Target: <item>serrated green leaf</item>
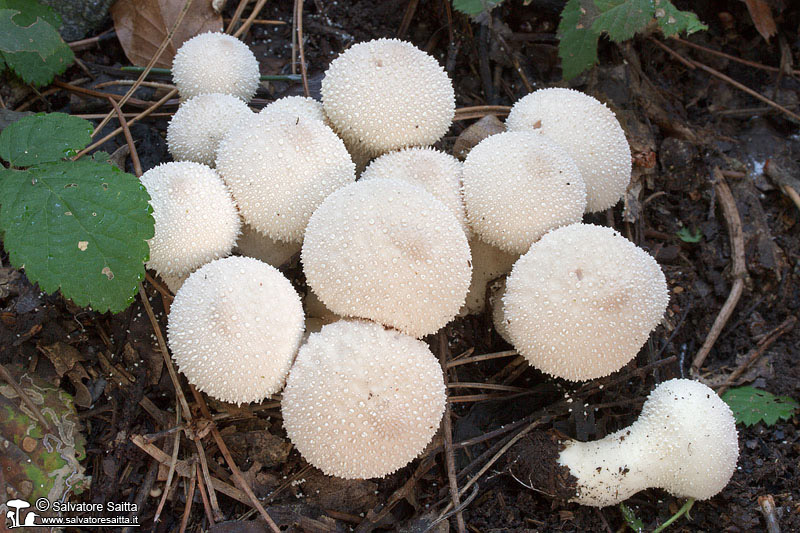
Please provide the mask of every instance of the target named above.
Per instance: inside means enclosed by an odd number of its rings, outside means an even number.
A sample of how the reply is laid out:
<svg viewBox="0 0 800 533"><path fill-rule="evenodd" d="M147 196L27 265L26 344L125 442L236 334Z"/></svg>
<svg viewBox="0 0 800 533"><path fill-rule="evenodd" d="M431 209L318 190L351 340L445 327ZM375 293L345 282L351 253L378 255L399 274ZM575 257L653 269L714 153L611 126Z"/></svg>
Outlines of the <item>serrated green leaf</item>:
<svg viewBox="0 0 800 533"><path fill-rule="evenodd" d="M663 34L668 37L684 32L688 35L701 30L708 30L707 26L701 22L693 12L678 10L669 0L656 0L654 15Z"/></svg>
<svg viewBox="0 0 800 533"><path fill-rule="evenodd" d="M749 386L730 389L723 394L722 398L730 407L737 422L750 426L754 425L759 422L763 422L768 425L774 425L779 419L788 420L800 406L797 401L787 396L776 396L768 392Z"/></svg>
<svg viewBox="0 0 800 533"><path fill-rule="evenodd" d="M504 0L453 0L453 8L457 11L470 15L477 15L483 12L488 11L500 4Z"/></svg>
<svg viewBox="0 0 800 533"><path fill-rule="evenodd" d="M96 310L118 312L126 308L135 296L138 284L144 277L144 264L149 252L146 240L153 237L154 226L148 195L137 178L105 163L82 159L77 161L46 163L23 171L7 170L0 174L0 226L5 231L4 244L13 265L25 269L26 276L48 293L61 289L63 295L81 306L91 305Z"/></svg>
<svg viewBox="0 0 800 533"><path fill-rule="evenodd" d="M619 506L624 519L626 523L634 532L639 533L644 532L644 525L642 521L638 517L633 510L624 503L620 503Z"/></svg>
<svg viewBox="0 0 800 533"><path fill-rule="evenodd" d="M6 53L27 52L36 52L43 60L56 53L57 49L65 44L58 32L54 27L41 17L36 17L35 21L31 22L29 17L14 9L0 9L0 50Z"/></svg>
<svg viewBox="0 0 800 533"><path fill-rule="evenodd" d="M61 26L61 17L50 7L34 0L0 0L0 9L14 9L21 13L13 18L15 22L22 25L30 25L39 17L57 29Z"/></svg>
<svg viewBox="0 0 800 533"><path fill-rule="evenodd" d="M586 17L587 10L581 7L581 0L569 0L563 9L557 33L559 40L559 55L562 60L562 67L563 77L568 80L573 78L594 65L598 62L597 47L599 35L593 32L587 24Z"/></svg>
<svg viewBox="0 0 800 533"><path fill-rule="evenodd" d="M693 233L688 227L684 227L675 234L684 242L691 243L695 243L699 242L702 238L701 231L697 230Z"/></svg>
<svg viewBox="0 0 800 533"><path fill-rule="evenodd" d="M644 29L654 15L654 8L652 0L593 0L600 13L592 25L592 30L597 33L606 32L611 40L619 42L632 38L635 33Z"/></svg>
<svg viewBox="0 0 800 533"><path fill-rule="evenodd" d="M86 120L61 113L38 114L23 118L4 129L0 135L0 157L15 167L25 167L41 163L57 161L73 155L91 141L92 124Z"/></svg>
<svg viewBox="0 0 800 533"><path fill-rule="evenodd" d="M66 45L43 61L36 52L0 53L3 59L15 74L25 82L38 86L46 85L53 81L55 76L63 73L74 61L74 52Z"/></svg>

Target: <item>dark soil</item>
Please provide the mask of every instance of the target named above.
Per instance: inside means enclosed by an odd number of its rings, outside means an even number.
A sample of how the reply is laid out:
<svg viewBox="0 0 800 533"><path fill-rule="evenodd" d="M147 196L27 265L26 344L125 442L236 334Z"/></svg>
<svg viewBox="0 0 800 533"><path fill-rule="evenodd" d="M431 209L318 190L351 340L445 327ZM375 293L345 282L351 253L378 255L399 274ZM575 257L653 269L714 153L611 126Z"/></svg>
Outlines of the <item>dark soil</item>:
<svg viewBox="0 0 800 533"><path fill-rule="evenodd" d="M717 387L769 331L800 310L800 211L763 170L768 160L785 179L800 178L800 135L797 122L701 69L691 69L644 36L622 45L601 41L599 66L568 84L561 80L555 33L562 1L506 1L484 26L448 9L444 0L337 1L304 3L305 52L312 96L319 96L320 81L329 61L354 42L397 35L410 4L416 6L404 37L439 58L454 81L458 107L492 104L509 105L536 87L569 86L592 94L613 108L627 132L635 160L634 174L626 204L586 220L613 226L657 258L667 277L672 296L666 318L634 362L587 392L581 385L555 381L509 357L460 366L450 373L450 381L493 382L532 389L530 394L453 404L453 441L479 440L455 451L461 487L524 425L480 441L480 437L520 420L582 440L599 438L632 422L654 383L685 375L731 289L731 244L714 189L713 167L735 172L727 177L742 220L748 272L744 294L702 368L702 379ZM146 314L139 300L119 315L101 314L75 306L56 295L43 294L12 267L3 252L0 273L0 364L21 364L76 396L87 444L86 468L93 481L84 501L141 502L140 522L156 531L178 531L186 504L188 480L181 477L155 527L151 524L168 473L131 441L131 436L161 433L174 425L176 396ZM237 408L207 399L216 423L244 477L280 526L295 531L399 530L422 531L450 500L441 436L436 438L426 455L385 480L347 481L329 478L307 465L287 441L276 401ZM783 532L800 530L800 416L771 425L739 426L741 453L737 470L728 487L711 500L694 504L690 519L680 519L670 531L746 532L766 530L758 499L771 494ZM575 532L618 531L625 523L618 507L596 509L554 502L547 494L524 487L509 474L503 457L470 488L463 516L470 532L555 531ZM744 2L718 0L705 2L676 2L682 9L694 9L710 30L692 35L690 41L765 65L800 64L800 5L770 0L779 31L768 43L756 32ZM780 337L740 380L776 394L800 398L800 327ZM794 76L762 71L667 40L669 48L705 64L798 112L800 81ZM247 37L266 74L291 73L291 1L269 1L259 17L287 21L283 26L255 25ZM449 353L491 353L511 348L492 331L490 316L462 318L446 328ZM105 114L108 102L59 91L38 99L23 87L7 85L0 92L11 109L31 99L30 110ZM660 490L647 490L626 502L650 531L667 519L684 503ZM78 55L100 81L122 77L113 67L129 64L113 34ZM133 127L144 170L169 159L164 140L168 118L154 118ZM55 346L71 346L79 352L81 373L60 376L47 355ZM202 440L212 475L234 486L231 474L210 434ZM223 520L254 520L259 514L232 498L218 493ZM301 83L269 83L258 93L257 106L286 95L303 93ZM198 531L210 528L200 496L196 491L187 530ZM212 531L264 531L261 521L217 524ZM179 458L195 460L198 448L182 435ZM441 143L446 150L472 121L460 121ZM153 436L153 444L170 455L174 433ZM148 284L152 305L164 327L162 296ZM101 148L111 153L126 143L120 135ZM158 98L153 89L142 89L135 95L144 101ZM66 82L86 75L74 66L62 77ZM701 240L688 243L677 235L684 227ZM453 395L476 395L487 391L457 388ZM562 406L565 394L575 396L574 408ZM227 2L226 18L239 2ZM297 278L297 264L286 271ZM552 457L541 456L538 469ZM175 111L177 100L163 110ZM184 382L187 398L197 407Z"/></svg>

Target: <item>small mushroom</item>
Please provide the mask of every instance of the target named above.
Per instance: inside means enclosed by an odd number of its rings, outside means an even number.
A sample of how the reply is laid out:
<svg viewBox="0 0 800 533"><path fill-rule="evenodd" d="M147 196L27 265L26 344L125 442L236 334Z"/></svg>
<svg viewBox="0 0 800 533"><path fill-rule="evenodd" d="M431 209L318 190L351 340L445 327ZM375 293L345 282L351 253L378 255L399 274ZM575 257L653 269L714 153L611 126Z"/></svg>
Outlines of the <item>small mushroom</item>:
<svg viewBox="0 0 800 533"><path fill-rule="evenodd" d="M472 275L469 290L464 305L458 315L466 315L481 314L485 310L486 304L487 287L489 283L509 273L520 254L506 252L494 246L487 244L477 237L473 236L469 241L472 261Z"/></svg>
<svg viewBox="0 0 800 533"><path fill-rule="evenodd" d="M252 258L230 257L209 263L190 275L177 292L168 319L168 342L175 362L191 384L219 400L238 404L259 401L280 390L296 353L304 327L304 316L300 298L288 279L275 268Z"/></svg>
<svg viewBox="0 0 800 533"><path fill-rule="evenodd" d="M258 115L268 115L274 113L287 113L294 116L298 119L303 118L309 120L318 120L322 122L326 122L326 118L324 114L322 103L310 97L296 96L289 96L276 100L269 104L260 111Z"/></svg>
<svg viewBox="0 0 800 533"><path fill-rule="evenodd" d="M172 69L173 80L183 101L200 94L219 93L233 95L248 103L253 98L260 82L260 75L258 62L252 51L240 40L230 35L216 32L208 32L196 36L186 41L178 50L173 60Z"/></svg>
<svg viewBox="0 0 800 533"><path fill-rule="evenodd" d="M545 373L571 380L586 380L602 377L620 369L634 357L663 317L669 299L665 277L658 264L650 255L610 228L586 224L574 224L549 232L516 262L508 279L503 304L507 331L515 348L534 366Z"/></svg>
<svg viewBox="0 0 800 533"><path fill-rule="evenodd" d="M426 344L409 336L368 321L350 320L325 325L318 333L312 333L300 350L288 378L281 404L284 426L291 441L307 461L327 474L349 479L383 477L403 467L421 453L437 431L445 409L445 389L441 366Z"/></svg>

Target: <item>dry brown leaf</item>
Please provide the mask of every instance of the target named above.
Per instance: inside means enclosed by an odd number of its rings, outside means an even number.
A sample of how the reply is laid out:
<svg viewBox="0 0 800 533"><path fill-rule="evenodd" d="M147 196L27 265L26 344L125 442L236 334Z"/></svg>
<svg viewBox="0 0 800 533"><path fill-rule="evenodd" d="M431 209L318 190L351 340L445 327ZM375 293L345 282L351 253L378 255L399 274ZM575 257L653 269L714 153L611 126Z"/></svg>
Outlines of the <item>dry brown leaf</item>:
<svg viewBox="0 0 800 533"><path fill-rule="evenodd" d="M111 8L111 13L118 38L129 60L135 65L146 66L160 46L177 20L184 5L184 1L166 0L117 0ZM222 31L223 27L222 16L213 9L211 0L194 0L180 25L175 32L171 41L154 66L170 69L174 55L183 42L200 33L211 31Z"/></svg>
<svg viewBox="0 0 800 533"><path fill-rule="evenodd" d="M768 3L763 0L744 0L746 4L751 17L757 30L766 41L769 42L769 38L777 33L777 27L772 15L771 9Z"/></svg>
<svg viewBox="0 0 800 533"><path fill-rule="evenodd" d="M456 157L460 159L465 159L470 150L482 140L492 135L505 131L505 125L494 115L487 115L464 130L455 141L452 153Z"/></svg>

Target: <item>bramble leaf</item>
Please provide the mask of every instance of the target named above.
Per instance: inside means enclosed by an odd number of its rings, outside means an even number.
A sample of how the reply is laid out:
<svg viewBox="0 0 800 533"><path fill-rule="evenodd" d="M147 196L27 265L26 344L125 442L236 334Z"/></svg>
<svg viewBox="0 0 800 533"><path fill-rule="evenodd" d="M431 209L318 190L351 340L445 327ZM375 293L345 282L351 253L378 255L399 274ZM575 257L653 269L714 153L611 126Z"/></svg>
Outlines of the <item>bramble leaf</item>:
<svg viewBox="0 0 800 533"><path fill-rule="evenodd" d="M688 227L684 227L675 234L684 242L691 243L696 243L702 241L702 235L700 231L696 229L693 233Z"/></svg>
<svg viewBox="0 0 800 533"><path fill-rule="evenodd" d="M25 117L10 125L0 133L0 157L15 167L25 167L41 163L57 161L75 155L76 151L82 149L91 141L92 125L86 120L61 113L40 114Z"/></svg>
<svg viewBox="0 0 800 533"><path fill-rule="evenodd" d="M591 24L587 24L586 9L582 8L580 0L569 0L563 10L557 32L560 43L558 53L562 61L562 70L564 79L569 80L590 68L598 62L597 47L599 35L591 30Z"/></svg>
<svg viewBox="0 0 800 533"><path fill-rule="evenodd" d="M798 402L787 396L776 396L768 392L749 386L730 389L723 394L722 398L730 407L737 422L752 426L759 422L763 422L767 425L774 425L779 419L788 420L800 406Z"/></svg>
<svg viewBox="0 0 800 533"><path fill-rule="evenodd" d="M636 32L642 30L654 16L654 8L652 0L593 0L600 13L592 25L592 30L597 33L606 32L611 40L619 42L632 38Z"/></svg>
<svg viewBox="0 0 800 533"><path fill-rule="evenodd" d="M0 9L0 51L7 53L13 53L22 51L38 53L42 60L54 54L59 47L65 44L55 28L45 20L37 17L34 22L28 24L22 23L18 17L21 12L14 9Z"/></svg>
<svg viewBox="0 0 800 533"><path fill-rule="evenodd" d="M52 55L43 60L34 52L0 53L0 59L4 60L14 73L25 82L38 86L46 85L52 81L55 75L62 74L74 61L74 53L67 45L58 50Z"/></svg>
<svg viewBox="0 0 800 533"><path fill-rule="evenodd" d="M458 11L470 15L477 15L483 12L488 11L503 2L503 0L453 0L453 8Z"/></svg>
<svg viewBox="0 0 800 533"><path fill-rule="evenodd" d="M678 9L668 0L656 0L655 5L656 7L654 15L663 34L668 37L684 32L688 35L701 30L707 30L709 27L702 23L694 13L689 11L682 11Z"/></svg>
<svg viewBox="0 0 800 533"><path fill-rule="evenodd" d="M0 9L12 9L21 12L14 16L14 22L18 24L27 26L35 22L37 18L40 18L57 29L61 26L61 18L52 8L37 1L33 0L0 0Z"/></svg>

